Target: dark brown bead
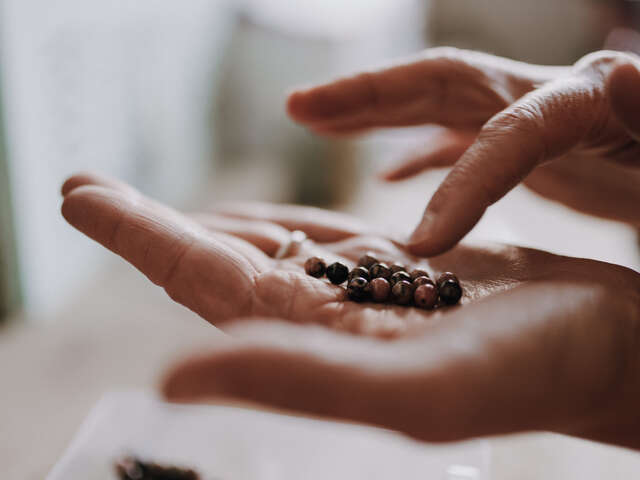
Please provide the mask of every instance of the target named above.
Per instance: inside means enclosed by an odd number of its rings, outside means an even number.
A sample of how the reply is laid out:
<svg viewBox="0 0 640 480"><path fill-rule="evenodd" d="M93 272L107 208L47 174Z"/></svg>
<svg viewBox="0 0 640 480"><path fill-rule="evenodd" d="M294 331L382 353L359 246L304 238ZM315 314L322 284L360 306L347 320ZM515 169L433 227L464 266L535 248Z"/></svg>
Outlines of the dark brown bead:
<svg viewBox="0 0 640 480"><path fill-rule="evenodd" d="M390 268L384 263L377 263L369 269L370 279L379 278L385 278L386 280L390 280L392 274Z"/></svg>
<svg viewBox="0 0 640 480"><path fill-rule="evenodd" d="M371 295L374 301L379 302L385 302L389 297L391 290L390 283L386 279L382 278L375 278L369 283Z"/></svg>
<svg viewBox="0 0 640 480"><path fill-rule="evenodd" d="M402 305L406 305L410 304L413 299L413 294L414 294L412 285L406 281L398 281L392 288L392 292L393 298L395 303Z"/></svg>
<svg viewBox="0 0 640 480"><path fill-rule="evenodd" d="M403 272L407 272L407 270L405 266L401 264L396 262L397 263L393 263L390 267L392 273Z"/></svg>
<svg viewBox="0 0 640 480"><path fill-rule="evenodd" d="M370 269L371 267L379 262L378 260L372 252L368 252L359 259L358 264L359 266L363 266L365 268Z"/></svg>
<svg viewBox="0 0 640 480"><path fill-rule="evenodd" d="M410 274L412 280L415 280L416 278L424 276L425 277L430 278L429 274L425 270L419 269L414 269Z"/></svg>
<svg viewBox="0 0 640 480"><path fill-rule="evenodd" d="M350 299L356 301L361 301L365 300L368 296L369 292L369 282L364 278L360 277L356 277L349 281L347 288L347 293Z"/></svg>
<svg viewBox="0 0 640 480"><path fill-rule="evenodd" d="M427 283L417 286L414 293L414 301L417 306L421 308L429 309L433 308L436 304L438 299L438 290L432 281L431 283ZM423 276L418 278L424 278Z"/></svg>
<svg viewBox="0 0 640 480"><path fill-rule="evenodd" d="M355 278L360 277L369 280L369 272L366 268L358 266L351 270L348 276L347 282L348 281L350 281Z"/></svg>
<svg viewBox="0 0 640 480"><path fill-rule="evenodd" d="M316 257L311 257L305 262L304 267L307 274L316 278L321 278L325 274L326 270L326 264L322 258Z"/></svg>
<svg viewBox="0 0 640 480"><path fill-rule="evenodd" d="M416 288L421 285L428 284L434 285L435 287L435 284L432 279L429 278L429 277L421 276L412 281L412 283L415 289Z"/></svg>
<svg viewBox="0 0 640 480"><path fill-rule="evenodd" d="M408 273L403 271L400 271L395 273L391 276L390 281L391 285L393 285L399 281L404 281L411 282L411 277Z"/></svg>
<svg viewBox="0 0 640 480"><path fill-rule="evenodd" d="M460 283L456 275L450 272L444 272L438 277L437 282L438 285L443 282L447 280L452 280L456 282L456 283Z"/></svg>
<svg viewBox="0 0 640 480"><path fill-rule="evenodd" d="M326 274L328 279L335 285L339 285L346 281L348 276L349 271L347 267L343 264L339 262L335 262L327 267Z"/></svg>
<svg viewBox="0 0 640 480"><path fill-rule="evenodd" d="M448 305L452 305L457 304L462 296L462 288L458 281L451 279L446 279L443 281L438 283L438 289L440 298L442 302Z"/></svg>

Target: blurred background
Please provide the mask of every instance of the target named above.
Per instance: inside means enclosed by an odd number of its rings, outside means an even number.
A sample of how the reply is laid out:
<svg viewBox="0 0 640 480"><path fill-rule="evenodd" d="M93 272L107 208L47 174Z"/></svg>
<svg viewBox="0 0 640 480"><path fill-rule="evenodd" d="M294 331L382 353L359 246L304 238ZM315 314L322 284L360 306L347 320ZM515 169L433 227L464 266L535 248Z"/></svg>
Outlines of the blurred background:
<svg viewBox="0 0 640 480"><path fill-rule="evenodd" d="M180 208L194 209L218 200L251 199L310 204L344 210L397 230L409 232L444 172L429 174L399 185L385 185L375 180L375 172L397 160L426 138L427 128L379 132L360 139L325 140L288 121L283 105L290 88L378 66L430 46L448 45L481 50L529 62L564 65L573 63L586 53L605 47L640 51L637 29L640 18L640 3L629 0L255 0L126 1L68 0L0 0L0 316L6 325L0 331L0 386L0 432L4 421L17 436L0 437L0 458L25 459L20 468L32 469L27 474L9 478L42 478L91 404L107 389L152 384L161 367L178 354L217 336L217 332L168 299L131 268L67 226L59 214L61 182L78 170L97 170L125 180L146 193ZM518 188L492 209L472 234L471 239L502 240L572 255L602 259L640 269L636 232L624 225L583 216ZM551 439L539 444L527 437L521 455L546 455L546 468L562 469L567 462ZM50 433L36 462L22 450L44 424ZM493 461L507 470L519 457L511 452ZM587 462L584 471L600 472Z"/></svg>

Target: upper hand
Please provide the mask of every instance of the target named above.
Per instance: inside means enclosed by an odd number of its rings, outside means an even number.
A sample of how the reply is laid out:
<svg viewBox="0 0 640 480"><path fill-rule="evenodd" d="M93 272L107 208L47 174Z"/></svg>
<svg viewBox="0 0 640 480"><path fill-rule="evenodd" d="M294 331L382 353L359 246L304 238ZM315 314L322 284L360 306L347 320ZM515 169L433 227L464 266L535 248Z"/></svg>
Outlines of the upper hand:
<svg viewBox="0 0 640 480"><path fill-rule="evenodd" d="M533 66L478 53L446 48L430 49L416 61L373 73L368 73L295 93L289 98L288 109L292 117L319 133L330 134L357 133L371 128L434 123L446 127L427 152L387 174L388 179L404 178L427 168L455 164L449 175L431 199L421 222L411 238L409 248L416 254L433 255L450 248L472 228L487 208L545 162L554 161L537 170L525 181L535 190L578 209L603 216L640 224L640 212L636 207L640 194L633 184L640 176L623 169L638 165L640 150L640 74L634 66L640 64L636 56L612 52L601 52L587 56L571 68ZM586 179L598 186L594 194L604 202L592 201L586 186L583 193L576 187L562 191L562 187L578 182L584 183ZM601 160L615 161L622 167L610 168L603 164L598 175L591 175Z"/></svg>

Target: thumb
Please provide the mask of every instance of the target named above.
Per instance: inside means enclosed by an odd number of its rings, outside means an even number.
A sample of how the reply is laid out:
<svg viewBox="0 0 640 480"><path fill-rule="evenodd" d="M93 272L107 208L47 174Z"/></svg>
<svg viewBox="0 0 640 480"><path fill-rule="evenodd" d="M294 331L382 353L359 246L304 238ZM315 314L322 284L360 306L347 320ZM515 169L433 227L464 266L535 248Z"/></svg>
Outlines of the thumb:
<svg viewBox="0 0 640 480"><path fill-rule="evenodd" d="M611 107L616 117L627 131L636 141L640 141L640 71L631 63L624 63L613 70L609 77L607 84L607 92L609 96Z"/></svg>

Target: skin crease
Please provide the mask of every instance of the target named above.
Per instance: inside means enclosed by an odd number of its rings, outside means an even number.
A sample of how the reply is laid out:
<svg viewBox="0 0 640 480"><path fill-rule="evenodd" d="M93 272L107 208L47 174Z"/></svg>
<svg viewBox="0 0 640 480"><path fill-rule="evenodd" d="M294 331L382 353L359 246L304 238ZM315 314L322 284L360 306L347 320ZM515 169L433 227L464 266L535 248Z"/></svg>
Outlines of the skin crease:
<svg viewBox="0 0 640 480"><path fill-rule="evenodd" d="M352 266L363 251L370 250L391 263L412 264L418 260L356 219L335 212L283 205L229 204L210 212L187 216L153 201L120 182L90 173L71 177L63 187L62 213L71 225L132 263L176 300L234 335L212 352L184 361L169 373L162 384L166 397L175 401L202 401L214 398L230 398L313 415L372 424L397 430L420 440L446 441L491 434L544 429L639 448L637 403L640 396L638 325L640 321L640 274L625 268L596 261L557 256L541 251L503 245L473 247L461 245L440 256L417 262L433 274L450 269L460 276L465 292L461 306L429 312L412 308L344 301L344 290L304 274L303 263L310 256L322 256L328 261L340 259ZM311 239L294 257L277 261L270 256L289 236L289 229L303 229Z"/></svg>
<svg viewBox="0 0 640 480"><path fill-rule="evenodd" d="M522 181L536 192L584 212L640 225L639 192L640 121L637 113L640 109L640 61L636 55L606 51L589 54L570 68L553 68L523 64L483 54L448 48L437 48L393 67L348 78L292 93L287 106L291 117L319 134L338 135L360 133L375 128L428 124L444 127L433 139L428 150L383 174L385 180L400 180L430 168L452 165L453 169L431 199L422 220L409 241L409 249L415 254L427 256L439 254L454 246L477 222L488 207Z"/></svg>

